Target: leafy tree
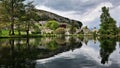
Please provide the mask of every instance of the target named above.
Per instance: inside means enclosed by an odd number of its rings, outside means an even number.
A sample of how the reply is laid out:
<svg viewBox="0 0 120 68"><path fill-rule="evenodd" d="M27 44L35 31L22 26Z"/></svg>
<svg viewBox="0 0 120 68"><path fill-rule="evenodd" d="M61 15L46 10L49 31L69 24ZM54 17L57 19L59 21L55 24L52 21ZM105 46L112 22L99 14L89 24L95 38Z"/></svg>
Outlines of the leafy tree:
<svg viewBox="0 0 120 68"><path fill-rule="evenodd" d="M39 16L36 14L34 5L32 3L34 2L29 2L27 5L26 10L26 14L25 12L26 16L25 19L26 17L26 32L28 36L29 34L30 26L32 25L36 25L34 23L35 21L39 21L38 18Z"/></svg>
<svg viewBox="0 0 120 68"><path fill-rule="evenodd" d="M8 15L4 13L6 12L4 7L3 6L2 0L0 0L0 30L2 31L3 28L6 28L6 26L10 25L8 21L9 21L7 17L4 16Z"/></svg>
<svg viewBox="0 0 120 68"><path fill-rule="evenodd" d="M34 2L30 2L26 4L22 3L26 0L0 0L0 5L3 5L1 6L3 7L0 6L0 9L2 9L0 13L1 14L3 15L1 16L0 15L0 19L2 17L2 18L5 22L9 22L10 24L10 29L9 33L10 35L14 35L14 30L15 30L14 26L17 26L17 28L19 35L21 34L20 31L22 29L20 29L23 23L21 22L26 22L26 31L28 36L29 33L30 23L32 23L33 26L33 23L31 22L36 21L38 21L39 16L35 13L34 9L34 5L32 3Z"/></svg>
<svg viewBox="0 0 120 68"><path fill-rule="evenodd" d="M60 24L56 21L52 20L53 21L49 21L44 25L47 27L53 30L57 29L59 25Z"/></svg>
<svg viewBox="0 0 120 68"><path fill-rule="evenodd" d="M116 33L116 27L117 29L116 25L116 21L110 16L109 12L109 8L103 7L102 8L102 13L100 17L101 21L100 28L99 32L100 30L100 34L107 34L110 35L108 34L115 35Z"/></svg>
<svg viewBox="0 0 120 68"><path fill-rule="evenodd" d="M1 4L3 8L2 12L3 10L2 14L3 12L3 19L5 19L5 21L9 21L11 26L9 34L14 35L14 31L15 19L19 17L18 16L23 8L22 6L24 5L23 2L24 1L26 0L1 0Z"/></svg>
<svg viewBox="0 0 120 68"><path fill-rule="evenodd" d="M26 20L24 20L25 14L25 9L26 5L21 2L17 7L17 13L16 14L17 18L15 19L18 32L19 35L21 35L21 31L20 33L22 26L23 28L23 24L25 23L22 23Z"/></svg>

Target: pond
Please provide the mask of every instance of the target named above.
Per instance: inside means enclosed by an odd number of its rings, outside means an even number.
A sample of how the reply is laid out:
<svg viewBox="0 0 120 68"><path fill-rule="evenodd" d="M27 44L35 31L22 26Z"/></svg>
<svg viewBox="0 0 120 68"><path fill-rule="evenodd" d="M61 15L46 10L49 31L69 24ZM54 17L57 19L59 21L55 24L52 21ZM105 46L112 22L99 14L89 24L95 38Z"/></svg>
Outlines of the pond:
<svg viewBox="0 0 120 68"><path fill-rule="evenodd" d="M116 38L103 38L95 37L97 38L89 37L80 38L76 37L72 37L66 36L68 37L52 37L34 38L1 38L0 41L0 68L120 68L120 39Z"/></svg>

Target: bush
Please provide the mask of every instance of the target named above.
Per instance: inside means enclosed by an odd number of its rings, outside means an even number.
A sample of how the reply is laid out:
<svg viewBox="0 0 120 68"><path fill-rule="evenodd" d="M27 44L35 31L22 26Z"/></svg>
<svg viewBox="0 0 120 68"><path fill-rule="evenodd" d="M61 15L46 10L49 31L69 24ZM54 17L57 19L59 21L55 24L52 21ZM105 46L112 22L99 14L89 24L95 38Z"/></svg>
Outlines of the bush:
<svg viewBox="0 0 120 68"><path fill-rule="evenodd" d="M65 29L63 28L57 28L55 31L56 34L65 34Z"/></svg>
<svg viewBox="0 0 120 68"><path fill-rule="evenodd" d="M57 29L59 25L60 24L56 21L52 20L53 21L49 21L44 25L47 27L53 30Z"/></svg>

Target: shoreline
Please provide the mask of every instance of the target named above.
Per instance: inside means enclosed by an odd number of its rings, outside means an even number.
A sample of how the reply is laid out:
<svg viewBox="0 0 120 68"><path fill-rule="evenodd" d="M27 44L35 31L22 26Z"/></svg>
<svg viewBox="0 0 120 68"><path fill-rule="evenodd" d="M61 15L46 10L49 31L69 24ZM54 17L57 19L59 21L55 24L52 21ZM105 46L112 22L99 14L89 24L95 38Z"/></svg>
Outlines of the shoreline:
<svg viewBox="0 0 120 68"><path fill-rule="evenodd" d="M78 37L90 36L97 37L104 37L102 38L107 37L111 38L114 37L120 37L120 35L97 35L93 36L95 35L91 35L77 34L72 34L68 35L58 34L32 34L30 35L12 35L4 36L0 36L0 38L31 38L44 37L61 37L65 36Z"/></svg>

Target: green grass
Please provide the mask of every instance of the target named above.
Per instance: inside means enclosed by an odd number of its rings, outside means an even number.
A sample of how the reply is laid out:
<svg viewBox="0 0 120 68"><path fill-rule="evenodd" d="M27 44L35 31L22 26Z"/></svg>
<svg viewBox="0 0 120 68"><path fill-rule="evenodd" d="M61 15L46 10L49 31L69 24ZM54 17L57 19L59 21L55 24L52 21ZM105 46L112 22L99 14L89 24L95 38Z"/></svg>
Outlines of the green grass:
<svg viewBox="0 0 120 68"><path fill-rule="evenodd" d="M0 36L9 36L9 30L1 30L1 32ZM25 32L21 32L21 35L25 35L27 33ZM15 35L18 35L18 31L15 30Z"/></svg>
<svg viewBox="0 0 120 68"><path fill-rule="evenodd" d="M84 35L82 34L75 34L65 35L63 34L64 35L58 34L29 34L29 36L27 36L25 31L21 31L21 35L19 35L17 30L15 30L15 35L11 36L9 34L9 30L1 30L0 33L0 37L55 37L59 36L57 37L62 36L67 36L76 37L83 38ZM116 35L100 35L100 37L116 37ZM120 37L120 35L117 36ZM86 34L85 36L87 36ZM92 34L91 36L93 36ZM89 35L88 34L88 36L89 36Z"/></svg>
<svg viewBox="0 0 120 68"><path fill-rule="evenodd" d="M24 31L25 32L22 31L20 36L18 33L19 32L15 30L15 35L11 36L9 34L9 30L2 30L2 35L1 33L0 37L26 37L26 32ZM67 35L62 34L64 35L60 34L30 34L29 37L51 37L64 36L82 36L80 35L73 35L75 34Z"/></svg>
<svg viewBox="0 0 120 68"><path fill-rule="evenodd" d="M1 36L8 36L9 35L9 31L7 30L1 30L2 34L1 32Z"/></svg>
<svg viewBox="0 0 120 68"><path fill-rule="evenodd" d="M0 38L12 38L25 37L23 38L30 37L28 38L37 37L41 37L43 35L39 34L30 34L27 36L25 31L21 31L21 35L20 36L17 30L14 31L15 35L9 35L9 30L1 30L0 34Z"/></svg>

